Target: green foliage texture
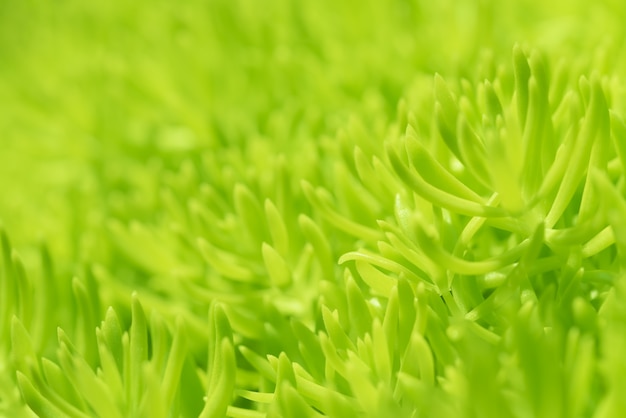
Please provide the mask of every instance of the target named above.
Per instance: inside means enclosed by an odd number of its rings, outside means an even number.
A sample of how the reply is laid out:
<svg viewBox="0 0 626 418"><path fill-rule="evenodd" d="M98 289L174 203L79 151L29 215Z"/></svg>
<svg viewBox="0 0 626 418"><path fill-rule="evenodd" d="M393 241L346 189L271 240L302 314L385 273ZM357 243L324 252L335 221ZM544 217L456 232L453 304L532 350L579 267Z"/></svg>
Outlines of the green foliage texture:
<svg viewBox="0 0 626 418"><path fill-rule="evenodd" d="M0 416L14 418L174 418L355 417L618 418L626 416L626 114L626 4L617 0L436 0L109 0L0 0Z"/></svg>

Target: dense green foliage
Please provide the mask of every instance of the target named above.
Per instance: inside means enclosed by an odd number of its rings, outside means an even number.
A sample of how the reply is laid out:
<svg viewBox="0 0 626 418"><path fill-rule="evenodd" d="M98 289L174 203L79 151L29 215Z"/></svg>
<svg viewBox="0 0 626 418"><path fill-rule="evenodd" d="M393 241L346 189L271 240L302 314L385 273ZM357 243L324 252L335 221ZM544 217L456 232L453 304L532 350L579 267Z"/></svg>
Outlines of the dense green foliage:
<svg viewBox="0 0 626 418"><path fill-rule="evenodd" d="M626 417L626 96L626 8L620 1L516 1L326 0L84 1L0 0L0 416L13 417L381 417Z"/></svg>

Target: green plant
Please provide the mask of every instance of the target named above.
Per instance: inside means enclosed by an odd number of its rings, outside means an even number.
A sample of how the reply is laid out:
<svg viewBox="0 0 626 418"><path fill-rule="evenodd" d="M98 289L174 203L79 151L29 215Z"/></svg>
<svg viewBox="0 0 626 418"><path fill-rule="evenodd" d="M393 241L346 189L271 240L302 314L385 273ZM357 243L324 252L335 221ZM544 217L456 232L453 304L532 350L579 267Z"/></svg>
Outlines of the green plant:
<svg viewBox="0 0 626 418"><path fill-rule="evenodd" d="M621 47L623 6L607 1L591 6L582 2L516 2L507 8L496 2L369 1L362 4L326 0L307 4L278 0L258 4L247 0L92 4L71 0L53 6L35 0L2 5L0 51L12 64L0 69L0 96L11 105L0 119L4 152L0 154L0 242L0 415L11 417L437 417L619 417L624 415L626 298L626 132Z"/></svg>

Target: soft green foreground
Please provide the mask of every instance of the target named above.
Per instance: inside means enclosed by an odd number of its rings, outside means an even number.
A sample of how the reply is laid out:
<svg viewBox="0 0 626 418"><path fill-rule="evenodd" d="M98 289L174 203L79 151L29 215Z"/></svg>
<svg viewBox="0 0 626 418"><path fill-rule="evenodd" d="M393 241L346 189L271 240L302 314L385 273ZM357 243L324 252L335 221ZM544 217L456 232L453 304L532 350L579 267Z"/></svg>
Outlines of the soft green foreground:
<svg viewBox="0 0 626 418"><path fill-rule="evenodd" d="M618 418L626 416L626 115L626 8L621 1L489 1L209 0L165 1L2 0L0 14L0 417L321 417L575 417Z"/></svg>

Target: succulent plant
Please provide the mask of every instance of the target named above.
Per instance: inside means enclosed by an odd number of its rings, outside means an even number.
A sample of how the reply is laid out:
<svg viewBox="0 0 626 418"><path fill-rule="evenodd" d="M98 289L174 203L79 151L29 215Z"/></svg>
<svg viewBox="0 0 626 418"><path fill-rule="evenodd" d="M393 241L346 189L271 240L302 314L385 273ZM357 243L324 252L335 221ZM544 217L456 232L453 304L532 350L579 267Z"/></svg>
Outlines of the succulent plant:
<svg viewBox="0 0 626 418"><path fill-rule="evenodd" d="M349 1L233 0L88 3L70 0L53 5L37 0L3 5L0 22L0 53L9 64L0 68L0 95L9 105L0 120L0 219L0 417L227 417L236 418L291 417L620 417L626 414L626 278L626 144L624 59L620 52L626 8L615 2L495 2Z"/></svg>

